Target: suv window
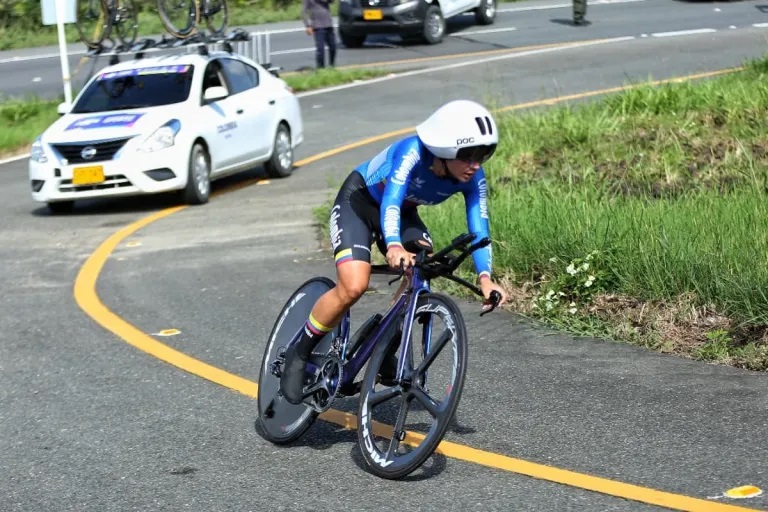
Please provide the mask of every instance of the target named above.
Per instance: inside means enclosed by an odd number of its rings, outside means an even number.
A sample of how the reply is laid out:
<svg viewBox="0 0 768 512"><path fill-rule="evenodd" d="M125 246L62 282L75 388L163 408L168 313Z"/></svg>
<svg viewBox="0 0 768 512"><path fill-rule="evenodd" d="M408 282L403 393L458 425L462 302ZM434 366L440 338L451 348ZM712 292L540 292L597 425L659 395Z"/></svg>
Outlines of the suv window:
<svg viewBox="0 0 768 512"><path fill-rule="evenodd" d="M236 94L259 86L259 79L258 70L239 60L233 59L222 59L221 61L226 77L231 89L229 93Z"/></svg>
<svg viewBox="0 0 768 512"><path fill-rule="evenodd" d="M77 113L97 112L168 105L186 101L190 94L194 65L171 65L169 66L156 66L109 72L103 72L91 83L74 106L72 112Z"/></svg>

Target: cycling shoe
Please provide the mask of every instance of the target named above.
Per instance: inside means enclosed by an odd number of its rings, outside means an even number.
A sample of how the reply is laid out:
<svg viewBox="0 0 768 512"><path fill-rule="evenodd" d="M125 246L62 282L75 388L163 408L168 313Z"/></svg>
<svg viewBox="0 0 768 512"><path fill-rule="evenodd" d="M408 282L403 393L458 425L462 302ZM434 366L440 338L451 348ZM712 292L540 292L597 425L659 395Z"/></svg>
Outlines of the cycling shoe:
<svg viewBox="0 0 768 512"><path fill-rule="evenodd" d="M297 354L295 346L286 350L285 357L285 361L280 380L280 387L286 400L292 404L302 404L304 383L307 364L307 360L304 360Z"/></svg>

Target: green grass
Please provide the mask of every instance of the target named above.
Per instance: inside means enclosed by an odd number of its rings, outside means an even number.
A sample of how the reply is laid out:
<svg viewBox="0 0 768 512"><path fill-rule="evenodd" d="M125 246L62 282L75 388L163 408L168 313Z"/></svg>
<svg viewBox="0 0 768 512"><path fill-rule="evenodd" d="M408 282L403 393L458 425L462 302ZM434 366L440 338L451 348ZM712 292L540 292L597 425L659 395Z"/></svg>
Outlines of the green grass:
<svg viewBox="0 0 768 512"><path fill-rule="evenodd" d="M24 100L14 100L0 103L0 122L4 127L0 132L0 155L12 153L29 147L36 137L41 133L53 122L57 119L56 105L62 100L42 100L35 98Z"/></svg>
<svg viewBox="0 0 768 512"><path fill-rule="evenodd" d="M324 68L313 72L291 73L287 73L281 77L294 89L294 92L299 92L317 89L380 77L392 73L388 70L372 68L360 68L340 69Z"/></svg>
<svg viewBox="0 0 768 512"><path fill-rule="evenodd" d="M573 333L617 339L684 356L758 370L768 370L768 219L768 139L768 60L750 62L745 71L704 82L639 87L591 104L499 116L500 145L495 157L486 167L489 184L495 273L513 292L515 310ZM442 246L466 227L463 199L457 196L441 205L420 210L437 246ZM471 275L469 264L462 271Z"/></svg>

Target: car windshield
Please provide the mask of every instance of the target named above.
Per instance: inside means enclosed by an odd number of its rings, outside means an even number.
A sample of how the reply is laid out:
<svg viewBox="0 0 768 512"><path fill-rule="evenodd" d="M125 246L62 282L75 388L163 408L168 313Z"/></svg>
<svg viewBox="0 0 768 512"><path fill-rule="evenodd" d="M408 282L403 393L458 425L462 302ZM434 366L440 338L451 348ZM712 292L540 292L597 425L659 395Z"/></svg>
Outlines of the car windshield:
<svg viewBox="0 0 768 512"><path fill-rule="evenodd" d="M170 65L149 67L102 73L87 88L73 107L72 113L88 113L141 108L173 104L185 101L190 93L194 65Z"/></svg>

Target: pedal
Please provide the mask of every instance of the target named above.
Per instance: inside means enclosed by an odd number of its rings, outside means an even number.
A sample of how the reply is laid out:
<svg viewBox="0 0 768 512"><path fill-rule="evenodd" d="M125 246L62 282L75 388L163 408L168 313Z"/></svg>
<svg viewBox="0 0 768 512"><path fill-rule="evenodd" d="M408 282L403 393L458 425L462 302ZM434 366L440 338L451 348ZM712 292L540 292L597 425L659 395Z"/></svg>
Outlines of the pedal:
<svg viewBox="0 0 768 512"><path fill-rule="evenodd" d="M282 373L282 362L278 361L273 361L270 365L269 369L271 374L279 378L281 377Z"/></svg>

